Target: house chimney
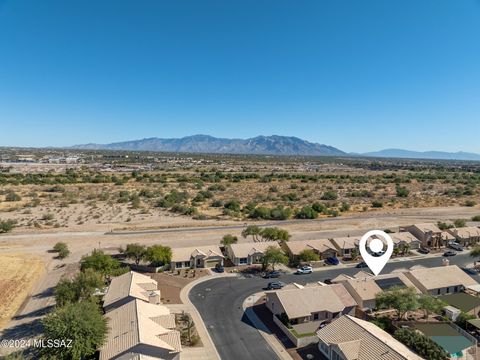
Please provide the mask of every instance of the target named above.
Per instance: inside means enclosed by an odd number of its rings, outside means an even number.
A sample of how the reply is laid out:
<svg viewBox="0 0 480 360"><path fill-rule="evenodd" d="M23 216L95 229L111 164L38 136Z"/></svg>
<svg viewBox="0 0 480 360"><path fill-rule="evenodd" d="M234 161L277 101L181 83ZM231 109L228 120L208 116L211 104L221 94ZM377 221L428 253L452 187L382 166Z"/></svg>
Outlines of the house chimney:
<svg viewBox="0 0 480 360"><path fill-rule="evenodd" d="M159 293L155 291L151 291L148 296L149 300L149 303L154 304L160 304L160 295Z"/></svg>

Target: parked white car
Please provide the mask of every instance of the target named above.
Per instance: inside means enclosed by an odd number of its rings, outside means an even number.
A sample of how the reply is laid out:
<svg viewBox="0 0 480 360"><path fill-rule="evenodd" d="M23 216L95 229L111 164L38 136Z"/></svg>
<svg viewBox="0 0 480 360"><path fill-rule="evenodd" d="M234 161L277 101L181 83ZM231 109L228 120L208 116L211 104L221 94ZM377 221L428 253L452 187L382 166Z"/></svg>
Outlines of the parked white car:
<svg viewBox="0 0 480 360"><path fill-rule="evenodd" d="M300 268L299 268L296 273L299 274L309 274L313 272L313 270L311 266L304 266Z"/></svg>
<svg viewBox="0 0 480 360"><path fill-rule="evenodd" d="M462 245L460 243L452 241L451 240L448 244L449 247L453 249L458 251L462 251L464 250Z"/></svg>

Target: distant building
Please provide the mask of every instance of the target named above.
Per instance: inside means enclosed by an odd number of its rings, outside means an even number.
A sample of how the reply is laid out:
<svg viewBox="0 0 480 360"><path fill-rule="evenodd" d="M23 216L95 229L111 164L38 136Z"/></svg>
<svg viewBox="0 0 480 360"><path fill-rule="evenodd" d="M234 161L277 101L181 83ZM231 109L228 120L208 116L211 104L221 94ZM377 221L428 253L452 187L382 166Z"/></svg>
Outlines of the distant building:
<svg viewBox="0 0 480 360"><path fill-rule="evenodd" d="M448 241L453 240L452 235L446 232L439 229L438 226L432 223L422 223L420 224L416 224L409 226L403 228L403 230L408 231L421 241L423 247L438 248L445 247Z"/></svg>
<svg viewBox="0 0 480 360"><path fill-rule="evenodd" d="M473 278L468 275L456 265L451 265L449 266L443 266L439 267L418 269L412 270L404 274L408 277L408 278L421 292L433 295L441 295L460 292L470 285L479 285Z"/></svg>
<svg viewBox="0 0 480 360"><path fill-rule="evenodd" d="M409 232L399 232L397 233L391 233L389 234L394 244L394 247L401 249L406 246L409 246L411 250L412 249L418 249L422 242L411 233Z"/></svg>
<svg viewBox="0 0 480 360"><path fill-rule="evenodd" d="M268 241L266 242L243 243L237 244L231 244L226 246L226 252L231 260L235 266L244 265L260 264L266 251L268 247L281 248L276 241Z"/></svg>
<svg viewBox="0 0 480 360"><path fill-rule="evenodd" d="M345 258L352 258L352 254L353 250L358 251L358 247L361 237L353 236L355 237L346 237L334 238L330 239L332 243L335 247L339 253L339 255Z"/></svg>
<svg viewBox="0 0 480 360"><path fill-rule="evenodd" d="M337 249L332 243L329 239L319 239L315 240L289 241L284 244L287 253L291 259L295 259L299 256L302 251L307 250L311 250L317 254L321 259L325 259L329 257L336 257L338 253Z"/></svg>
<svg viewBox="0 0 480 360"><path fill-rule="evenodd" d="M223 265L224 256L223 256L220 248L216 245L212 245L210 246L179 248L172 249L172 258L170 266L172 271L184 268L207 268L214 267L218 264Z"/></svg>
<svg viewBox="0 0 480 360"><path fill-rule="evenodd" d="M389 334L372 323L347 315L337 319L330 324L317 331L317 335L319 340L318 347L321 353L329 360L366 360L377 359L400 360L422 360L422 358L414 353L407 347L395 339Z"/></svg>
<svg viewBox="0 0 480 360"><path fill-rule="evenodd" d="M480 241L480 228L472 226L471 227L455 228L447 230L455 239L458 242L465 246L476 244Z"/></svg>

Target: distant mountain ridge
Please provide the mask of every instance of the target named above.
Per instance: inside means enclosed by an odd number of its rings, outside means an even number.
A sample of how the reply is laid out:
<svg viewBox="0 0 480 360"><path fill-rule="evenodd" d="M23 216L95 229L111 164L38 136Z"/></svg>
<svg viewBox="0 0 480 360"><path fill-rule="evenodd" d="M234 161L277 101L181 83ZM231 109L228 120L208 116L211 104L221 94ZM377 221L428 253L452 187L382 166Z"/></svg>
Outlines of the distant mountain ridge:
<svg viewBox="0 0 480 360"><path fill-rule="evenodd" d="M240 154L279 155L334 156L348 155L346 153L334 147L317 143L313 143L294 137L280 136L276 135L268 136L259 136L247 139L236 139L218 138L207 135L194 135L181 138L151 138L107 144L94 144L76 145L71 148L75 149L108 150L150 151L171 152Z"/></svg>
<svg viewBox="0 0 480 360"><path fill-rule="evenodd" d="M363 153L362 156L373 157L398 158L423 159L453 160L465 160L480 161L480 154L471 153L467 152L452 152L430 151L422 152L416 151L412 151L400 149L387 149L379 151Z"/></svg>
<svg viewBox="0 0 480 360"><path fill-rule="evenodd" d="M273 135L269 136L259 136L247 139L238 139L218 138L207 135L193 135L180 138L159 138L155 137L107 144L94 144L74 145L72 149L146 151L189 153L243 154L274 155L333 156L356 156L369 157L450 160L463 160L480 161L480 154L464 152L451 152L431 151L423 152L400 149L387 149L374 152L360 153L347 153L337 148L322 144L314 143L295 137Z"/></svg>

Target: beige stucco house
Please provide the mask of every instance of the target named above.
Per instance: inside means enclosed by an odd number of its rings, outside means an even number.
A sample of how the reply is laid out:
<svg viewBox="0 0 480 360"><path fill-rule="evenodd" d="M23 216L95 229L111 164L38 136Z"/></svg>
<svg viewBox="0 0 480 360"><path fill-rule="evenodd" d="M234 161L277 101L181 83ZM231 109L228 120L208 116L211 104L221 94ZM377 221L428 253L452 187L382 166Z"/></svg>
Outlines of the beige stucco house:
<svg viewBox="0 0 480 360"><path fill-rule="evenodd" d="M265 242L259 242L245 243L231 244L226 246L226 252L229 258L235 266L244 265L260 264L262 261L265 252L269 247L280 248L279 244L275 241L269 241Z"/></svg>
<svg viewBox="0 0 480 360"><path fill-rule="evenodd" d="M172 249L172 258L170 266L172 271L184 268L209 268L214 267L218 264L224 265L223 264L224 257L220 248L216 245L209 246L194 247L180 248L176 248Z"/></svg>

